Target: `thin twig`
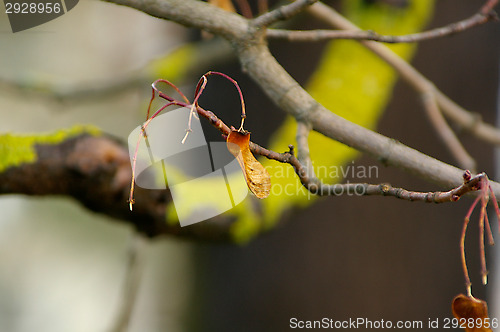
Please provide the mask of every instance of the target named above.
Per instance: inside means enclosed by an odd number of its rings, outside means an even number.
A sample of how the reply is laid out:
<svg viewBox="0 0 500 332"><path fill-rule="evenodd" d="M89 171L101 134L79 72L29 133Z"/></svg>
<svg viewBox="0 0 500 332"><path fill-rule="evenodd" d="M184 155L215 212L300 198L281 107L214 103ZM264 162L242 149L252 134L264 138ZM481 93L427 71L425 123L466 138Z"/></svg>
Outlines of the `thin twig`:
<svg viewBox="0 0 500 332"><path fill-rule="evenodd" d="M40 81L36 82L30 81L18 81L5 78L0 78L0 92L11 92L19 93L25 96L28 94L32 97L50 98L60 102L73 101L93 101L100 100L127 93L134 89L139 89L150 80L137 73L132 73L129 77L119 80L115 80L111 82L93 82L92 84L77 86L60 86L47 82Z"/></svg>
<svg viewBox="0 0 500 332"><path fill-rule="evenodd" d="M422 94L431 92L435 94L440 108L447 117L458 124L461 128L468 131L483 140L492 144L500 145L500 131L493 126L485 123L477 116L459 106L434 86L434 84L425 77L412 66L391 50L386 46L376 42L370 41L359 41L365 46L393 67L401 76L405 80L417 91ZM308 9L313 15L338 29L356 31L361 31L358 27L340 14L332 8L321 3L316 3ZM499 0L490 1L487 6L482 8L491 9Z"/></svg>
<svg viewBox="0 0 500 332"><path fill-rule="evenodd" d="M483 285L487 285L487 276L488 272L487 272L485 252L484 235L486 213L487 199L484 195L481 199L481 207L478 225L479 227L479 245L480 251L481 273L482 281Z"/></svg>
<svg viewBox="0 0 500 332"><path fill-rule="evenodd" d="M307 134L310 129L303 123L299 122L297 136L301 143L303 154L300 156L307 162L309 159L310 168L304 165L294 154L294 147L290 145L290 152L278 153L260 146L250 141L250 149L254 153L279 162L290 164L294 169L304 187L310 192L315 195L322 196L335 196L346 195L371 196L373 195L390 196L409 201L418 201L438 203L451 202L457 201L464 195L468 193L479 189L479 184L486 175L485 173L481 173L470 179L470 172L464 173L464 183L454 189L444 192L419 192L411 191L401 188L397 188L385 183L381 184L356 183L336 184L331 185L322 183L314 174L308 153L307 138ZM223 120L217 119L219 129ZM203 112L198 114L203 116ZM467 179L465 175L469 175Z"/></svg>
<svg viewBox="0 0 500 332"><path fill-rule="evenodd" d="M322 183L314 174L308 152L309 150L307 140L308 133L311 129L310 124L299 122L298 124L297 139L301 146L301 158L304 160L305 164L295 157L292 144L289 152L279 153L262 147L252 142L249 145L252 152L283 163L287 163L294 167L295 171L304 187L312 193L319 196L353 194L361 196L370 195L375 195L392 196L401 199L412 201L419 201L439 203L457 201L460 197L469 192L479 189L478 182L487 175L482 173L471 179L469 170L464 175L464 183L456 188L446 192L426 192L428 193L410 191L400 188L395 188L387 184L381 184L377 185L364 183L358 183L336 184L331 185ZM240 93L240 99L242 97L241 92L236 81L224 74L213 72L209 72L203 75L199 82L195 93L196 97L193 105L200 116L207 118L211 124L227 136L230 132L230 128L212 112L204 110L197 104L197 100L203 91L206 83L206 76L211 75L219 75L229 79L237 88ZM165 99L171 103L182 106L187 106L167 95L159 94L160 97ZM161 111L166 107L164 106L148 119L148 123ZM244 103L242 99L242 107L244 107ZM131 180L133 185L134 179Z"/></svg>
<svg viewBox="0 0 500 332"><path fill-rule="evenodd" d="M128 251L128 258L125 276L125 280L122 291L122 297L117 315L110 330L112 332L123 332L127 331L136 301L142 275L144 254L146 248L146 241L139 233L134 231L131 236Z"/></svg>
<svg viewBox="0 0 500 332"><path fill-rule="evenodd" d="M461 259L462 267L464 275L466 288L468 297L473 293L471 291L471 283L469 275L466 261L465 244L466 233L468 224L473 211L475 207L481 198L479 195L474 201L464 219L464 222L461 234L460 243Z"/></svg>
<svg viewBox="0 0 500 332"><path fill-rule="evenodd" d="M283 158L278 158L273 154L263 153L264 148L256 149L256 153L261 153L268 158L291 164L295 170L305 188L315 195L341 195L345 194L393 196L402 199L413 201L418 200L428 202L440 203L450 201L456 201L463 195L469 191L477 190L476 186L486 174L483 173L475 177L473 182L468 175L464 181L464 185L447 192L435 192L423 193L410 191L400 188L396 188L392 187L388 184L383 184L375 185L363 183L356 183L328 185L323 183L315 177L314 172L309 154L309 148L307 140L310 128L306 123L298 121L297 132L298 158L295 158L293 154L293 146L290 146L290 155L283 154Z"/></svg>
<svg viewBox="0 0 500 332"><path fill-rule="evenodd" d="M319 0L297 0L289 4L285 5L278 7L278 8L261 15L254 19L252 23L254 27L258 28L262 27L266 27L270 25L279 21L288 19L304 10L306 8L317 2Z"/></svg>
<svg viewBox="0 0 500 332"><path fill-rule="evenodd" d="M190 132L192 132L191 126L192 118L196 108L196 106L200 97L206 86L207 82L206 74L205 76L204 74L200 80L199 80L195 93L195 97L190 109L188 123L188 127L185 135L181 142L183 144L184 144Z"/></svg>
<svg viewBox="0 0 500 332"><path fill-rule="evenodd" d="M494 244L493 238L486 209L490 200L493 201L498 220L500 220L500 214L498 208L498 204L489 180L487 176L484 174L475 186L479 193L479 194L469 209L465 217L460 240L461 260L466 286L467 294L471 297L471 284L467 266L465 248L465 242L467 227L473 212L478 203L481 202L478 225L479 227L479 247L480 253L481 275L483 285L487 285L487 276L488 272L486 267L485 242L484 234L486 229L489 244L492 245ZM464 174L464 183L471 181L473 179L469 171Z"/></svg>
<svg viewBox="0 0 500 332"><path fill-rule="evenodd" d="M198 101L205 88L208 81L206 77L213 75L221 76L233 83L238 91L241 103L241 123L240 130L243 130L244 121L246 117L244 98L241 90L237 82L232 78L225 74L219 72L209 71L199 79L195 92L195 97L191 105L188 99L174 84L167 80L163 79L156 80L152 85L152 95L148 106L147 115L147 120L142 124L132 161L132 175L128 202L130 211L132 211L135 201L134 197L135 183L135 172L137 160L137 156L141 140L147 137L146 129L150 123L156 116L167 108L173 105L184 107L190 107L187 129L185 135L181 141L184 144L190 132L192 132L191 126L192 118L197 112L209 120L213 126L222 131L224 135L229 135L231 129L226 125L211 112L205 110L198 105ZM180 101L159 90L156 85L159 82L165 83L171 87L182 97L184 101ZM159 97L169 101L157 110L149 117L151 105L157 93Z"/></svg>
<svg viewBox="0 0 500 332"><path fill-rule="evenodd" d="M157 59L150 62L143 68L127 73L126 77L121 79L107 82L101 81L82 83L78 83L61 85L42 80L28 81L0 77L0 94L4 94L10 96L13 94L20 94L24 98L29 99L40 98L62 103L77 102L96 102L107 98L111 98L125 94L135 90L139 91L146 85L150 83L156 76L151 77L151 63L173 56L188 49L191 57L188 65L182 68L184 74L179 78L186 82L194 77L198 78L200 72L203 72L207 67L216 66L220 63L226 63L235 59L235 57L229 44L226 40L218 37L207 40L202 40L185 44L174 50L169 54L164 55Z"/></svg>
<svg viewBox="0 0 500 332"><path fill-rule="evenodd" d="M479 13L483 15L487 15L491 12L492 12L494 7L498 5L499 0L488 0L481 8Z"/></svg>
<svg viewBox="0 0 500 332"><path fill-rule="evenodd" d="M234 79L227 75L223 73L212 71L210 71L203 75L203 77L207 77L213 75L220 76L230 81L236 88L240 99L241 109L241 121L239 131L243 130L244 121L246 118L246 109L242 91L238 84ZM197 86L196 93L198 92L198 88ZM194 104L198 105L197 104L196 101Z"/></svg>
<svg viewBox="0 0 500 332"><path fill-rule="evenodd" d="M487 178L485 173L481 173L471 178L463 181L465 182L457 187L445 192L438 191L434 192L421 192L411 191L401 188L393 187L388 183L380 184L357 183L335 184L331 185L322 183L319 179L311 176L307 169L294 154L294 147L290 145L290 151L283 153L278 153L260 146L250 141L250 149L254 153L279 162L290 164L294 169L304 187L314 195L323 196L357 195L360 196L390 196L409 201L419 201L431 203L441 203L458 201L461 197L470 192L478 191L479 187L479 183L485 178ZM464 175L469 174L468 170Z"/></svg>
<svg viewBox="0 0 500 332"><path fill-rule="evenodd" d="M342 184L335 184L331 185L322 183L319 179L310 176L307 170L293 154L293 146L290 151L278 156L272 151L267 151L264 148L250 145L251 149L256 153L281 162L288 163L294 167L295 171L304 187L313 194L320 196L337 196L346 195L369 196L377 195L380 196L391 196L400 199L411 201L417 201L437 203L452 202L459 200L463 195L478 190L477 185L486 175L483 173L477 175L467 182L451 190L444 192L439 191L433 192L419 192L411 191L401 188L397 188L387 184L350 183Z"/></svg>
<svg viewBox="0 0 500 332"><path fill-rule="evenodd" d="M497 14L491 10L484 15L483 10L468 18L448 25L423 32L398 36L386 35L382 35L374 31L357 31L335 30L326 30L322 29L314 30L296 30L270 29L265 33L268 38L286 39L290 41L303 42L316 42L325 40L338 39L367 40L375 41L385 43L412 43L434 39L449 36L473 28L491 21L498 20Z"/></svg>
<svg viewBox="0 0 500 332"><path fill-rule="evenodd" d="M489 221L489 219L487 213L485 215L485 222L486 232L488 239L488 244L492 246L494 245L494 240L491 228Z"/></svg>
<svg viewBox="0 0 500 332"><path fill-rule="evenodd" d="M468 296L472 296L471 287L471 283L469 275L466 261L465 244L465 240L467 228L468 224L470 220L467 216L464 220L464 223L462 229L460 241L460 246L459 244L461 255L461 262L464 275L467 294Z"/></svg>
<svg viewBox="0 0 500 332"><path fill-rule="evenodd" d="M312 127L310 124L301 121L297 121L297 131L296 138L298 150L297 155L298 160L303 164L307 171L308 177L315 177L315 175L311 159L309 150L308 137Z"/></svg>
<svg viewBox="0 0 500 332"><path fill-rule="evenodd" d="M450 151L458 163L459 166L464 169L469 169L472 173L476 173L476 163L475 161L463 146L453 131L449 126L442 114L437 103L435 95L432 93L427 93L422 95L422 100L427 112L428 117L436 130L436 131Z"/></svg>

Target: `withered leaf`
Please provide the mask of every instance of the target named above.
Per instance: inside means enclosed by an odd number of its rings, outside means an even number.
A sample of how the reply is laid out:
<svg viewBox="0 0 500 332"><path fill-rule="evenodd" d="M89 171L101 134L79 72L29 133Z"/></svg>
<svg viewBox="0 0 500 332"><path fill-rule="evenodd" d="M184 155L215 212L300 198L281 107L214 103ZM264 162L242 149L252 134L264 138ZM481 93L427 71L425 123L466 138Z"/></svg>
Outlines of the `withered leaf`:
<svg viewBox="0 0 500 332"><path fill-rule="evenodd" d="M208 0L209 3L227 11L232 12L236 12L235 8L232 3L231 0Z"/></svg>
<svg viewBox="0 0 500 332"><path fill-rule="evenodd" d="M227 145L229 152L235 156L244 174L246 182L251 192L260 199L268 197L270 192L271 184L270 175L260 162L255 159L249 148L250 134L249 132L243 133L233 129L227 137Z"/></svg>
<svg viewBox="0 0 500 332"><path fill-rule="evenodd" d="M470 297L463 294L459 294L453 299L452 308L453 315L459 320L459 325L465 328L465 331L470 332L492 331L491 326L491 322L488 316L488 309L487 304L484 300L477 299L471 296Z"/></svg>

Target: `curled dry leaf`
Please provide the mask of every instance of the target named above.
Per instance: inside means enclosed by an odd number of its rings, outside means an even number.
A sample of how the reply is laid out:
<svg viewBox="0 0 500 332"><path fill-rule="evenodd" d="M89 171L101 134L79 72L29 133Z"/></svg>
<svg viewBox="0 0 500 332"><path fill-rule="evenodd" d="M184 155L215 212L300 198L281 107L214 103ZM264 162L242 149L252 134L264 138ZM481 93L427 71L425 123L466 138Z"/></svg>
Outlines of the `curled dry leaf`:
<svg viewBox="0 0 500 332"><path fill-rule="evenodd" d="M459 326L464 327L466 332L473 332L492 331L491 326L491 322L488 316L488 309L487 304L484 300L477 299L471 296L467 296L463 294L459 294L454 299L452 303L452 310L453 314L458 320Z"/></svg>
<svg viewBox="0 0 500 332"><path fill-rule="evenodd" d="M227 137L227 145L229 152L235 156L244 174L246 182L249 188L254 195L261 199L268 197L270 192L271 184L270 175L260 162L255 159L249 148L250 134L249 132L241 132L233 129Z"/></svg>

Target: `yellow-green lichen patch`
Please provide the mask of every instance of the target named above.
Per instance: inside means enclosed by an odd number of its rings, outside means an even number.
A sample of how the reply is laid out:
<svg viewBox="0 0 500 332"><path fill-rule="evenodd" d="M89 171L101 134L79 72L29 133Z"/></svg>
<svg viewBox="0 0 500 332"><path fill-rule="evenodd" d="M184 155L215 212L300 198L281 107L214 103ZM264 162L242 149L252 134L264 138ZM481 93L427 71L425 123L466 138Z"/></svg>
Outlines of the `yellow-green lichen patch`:
<svg viewBox="0 0 500 332"><path fill-rule="evenodd" d="M6 168L15 167L25 163L31 163L36 162L35 144L57 144L69 138L77 136L85 133L96 136L100 135L100 131L97 127L77 125L67 129L62 129L52 133L44 134L22 135L8 134L0 134L0 172L3 172Z"/></svg>

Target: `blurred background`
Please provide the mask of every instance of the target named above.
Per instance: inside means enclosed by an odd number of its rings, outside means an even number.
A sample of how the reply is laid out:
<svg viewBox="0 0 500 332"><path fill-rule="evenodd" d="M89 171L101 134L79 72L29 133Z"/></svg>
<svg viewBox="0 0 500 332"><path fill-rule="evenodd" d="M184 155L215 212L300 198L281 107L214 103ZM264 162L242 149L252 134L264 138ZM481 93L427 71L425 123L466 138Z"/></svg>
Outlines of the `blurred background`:
<svg viewBox="0 0 500 332"><path fill-rule="evenodd" d="M285 214L282 226L244 245L198 243L167 237L155 239L147 245L143 276L129 331L279 331L288 329L291 317L303 320L365 318L373 320L421 320L452 317L450 306L454 296L465 291L460 261L459 240L463 219L472 201L465 198L455 204L434 205L377 197L337 197L321 199L311 206ZM12 34L6 14L0 14L0 111L0 132L27 133L51 131L77 124L92 124L123 139L143 120L150 94L148 63L153 60L199 38L199 32L153 18L134 10L98 1L83 1L66 15L33 29ZM30 198L11 195L0 197L0 331L107 331L118 309L132 229L107 217L89 212L71 199L59 197ZM421 43L412 63L458 104L481 115L485 122L496 123L500 44L500 25L492 23L454 36ZM434 157L452 163L452 159L426 118L418 95L403 82L397 82L390 102L378 126L378 131ZM241 71L235 59L199 65L179 86L189 95L198 77L208 70L221 71L235 78L243 89L250 116L245 126L254 133L251 139L264 146L285 116ZM477 214L467 234L467 258L475 296L487 300L490 306L490 317L500 317L499 289L500 269L495 269L498 256L488 248L487 255L491 284L480 287ZM326 43L309 44L273 41L269 44L274 55L300 83L305 84L312 73ZM5 81L34 86L40 90L56 86L68 91L83 87L103 86L129 80L136 76L141 83L105 97L56 99L10 86ZM238 101L226 84L214 79L204 95L204 102L222 118L238 119ZM430 27L441 26L472 15L482 5L482 1L438 0ZM437 190L435 186L393 168L385 168L372 159L362 156L355 165L380 165L378 178L373 180L419 191ZM464 133L459 137L478 162L479 170L495 177L494 152L492 147ZM318 27L314 19L302 17L298 23L302 27ZM340 8L340 1L331 1L332 6Z"/></svg>

